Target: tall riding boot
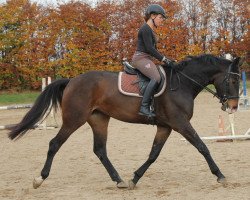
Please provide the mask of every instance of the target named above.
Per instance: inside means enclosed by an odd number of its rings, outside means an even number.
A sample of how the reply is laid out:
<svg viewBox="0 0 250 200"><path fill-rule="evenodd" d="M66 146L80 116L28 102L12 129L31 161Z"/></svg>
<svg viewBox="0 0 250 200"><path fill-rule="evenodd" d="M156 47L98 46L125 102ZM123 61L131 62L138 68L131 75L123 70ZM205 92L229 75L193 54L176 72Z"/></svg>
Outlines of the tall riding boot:
<svg viewBox="0 0 250 200"><path fill-rule="evenodd" d="M152 79L151 79L145 90L142 100L140 109L139 113L140 115L144 115L150 117L154 117L156 116L155 113L151 112L150 110L150 106L152 98L152 96L153 96L158 85L158 82L156 80Z"/></svg>

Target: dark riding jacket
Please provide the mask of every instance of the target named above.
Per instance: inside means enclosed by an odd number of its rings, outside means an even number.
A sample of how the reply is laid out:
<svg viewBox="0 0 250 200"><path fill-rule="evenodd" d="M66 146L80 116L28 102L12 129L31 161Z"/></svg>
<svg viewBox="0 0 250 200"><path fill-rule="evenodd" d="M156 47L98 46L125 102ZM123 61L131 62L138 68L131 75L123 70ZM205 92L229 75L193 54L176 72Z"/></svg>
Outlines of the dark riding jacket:
<svg viewBox="0 0 250 200"><path fill-rule="evenodd" d="M157 43L155 35L153 31L150 26L146 23L144 23L139 30L138 34L137 51L143 52L148 54L160 61L162 61L164 57L157 49L156 44Z"/></svg>

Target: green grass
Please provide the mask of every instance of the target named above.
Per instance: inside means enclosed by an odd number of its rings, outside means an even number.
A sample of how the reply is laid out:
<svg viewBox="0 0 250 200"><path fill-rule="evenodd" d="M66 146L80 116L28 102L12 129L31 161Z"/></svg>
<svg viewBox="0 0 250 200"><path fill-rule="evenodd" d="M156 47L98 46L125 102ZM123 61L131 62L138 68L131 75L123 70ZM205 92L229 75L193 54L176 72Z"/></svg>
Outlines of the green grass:
<svg viewBox="0 0 250 200"><path fill-rule="evenodd" d="M33 103L40 93L41 92L23 92L21 93L1 93L0 96L0 105L4 105L19 104Z"/></svg>
<svg viewBox="0 0 250 200"><path fill-rule="evenodd" d="M250 81L246 81L247 89L250 89ZM241 85L242 87L242 82Z"/></svg>

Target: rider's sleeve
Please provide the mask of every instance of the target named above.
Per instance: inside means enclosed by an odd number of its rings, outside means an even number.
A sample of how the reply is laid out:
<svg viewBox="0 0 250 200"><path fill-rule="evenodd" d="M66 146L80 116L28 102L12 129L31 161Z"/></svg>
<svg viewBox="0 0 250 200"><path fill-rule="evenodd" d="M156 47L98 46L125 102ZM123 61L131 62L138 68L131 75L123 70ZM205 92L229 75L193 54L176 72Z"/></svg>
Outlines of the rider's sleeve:
<svg viewBox="0 0 250 200"><path fill-rule="evenodd" d="M154 35L153 34L152 30L149 28L144 28L144 30L142 32L142 36L143 40L147 53L148 53L152 56L156 58L157 60L162 61L164 57L164 56L160 54L162 53L159 53L159 52L155 47L153 40Z"/></svg>

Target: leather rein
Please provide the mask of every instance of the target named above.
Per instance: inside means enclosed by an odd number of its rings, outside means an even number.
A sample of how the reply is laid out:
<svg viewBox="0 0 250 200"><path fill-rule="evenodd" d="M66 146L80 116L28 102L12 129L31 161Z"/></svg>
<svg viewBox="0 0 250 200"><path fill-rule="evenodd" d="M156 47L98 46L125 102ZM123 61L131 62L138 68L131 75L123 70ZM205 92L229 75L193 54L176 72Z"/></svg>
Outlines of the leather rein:
<svg viewBox="0 0 250 200"><path fill-rule="evenodd" d="M170 81L170 87L171 91L174 91L178 89L180 84L180 79L179 74L180 74L197 85L201 88L206 90L212 94L213 94L213 96L219 99L221 103L225 104L229 99L232 99L239 98L239 96L230 96L228 95L229 89L229 84L230 76L233 75L240 76L240 74L238 73L231 72L232 68L232 62L229 67L228 71L224 79L223 84L225 81L225 89L226 93L222 97L217 94L218 93L214 91L209 88L208 87L201 84L189 76L184 73L180 71L176 70L171 66ZM175 88L172 87L173 71L175 71L177 75L178 82L178 86Z"/></svg>

